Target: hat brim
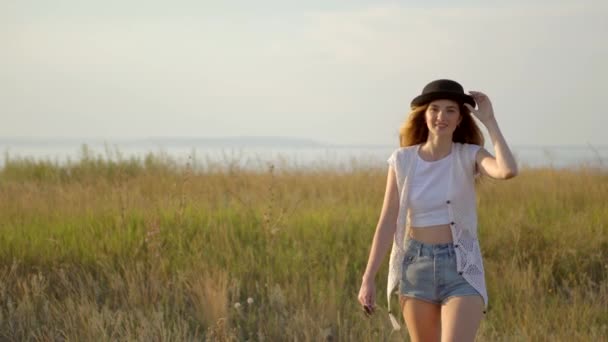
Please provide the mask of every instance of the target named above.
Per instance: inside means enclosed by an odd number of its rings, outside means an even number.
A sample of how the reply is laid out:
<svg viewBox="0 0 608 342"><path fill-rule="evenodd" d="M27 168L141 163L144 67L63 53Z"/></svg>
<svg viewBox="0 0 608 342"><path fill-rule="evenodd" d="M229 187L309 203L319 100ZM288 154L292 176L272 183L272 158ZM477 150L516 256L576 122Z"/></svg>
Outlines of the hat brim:
<svg viewBox="0 0 608 342"><path fill-rule="evenodd" d="M474 107L477 106L472 96L465 94L461 93L447 92L433 92L431 93L423 94L416 97L411 101L411 107L422 105L438 99L447 99L455 101L459 103L467 103Z"/></svg>

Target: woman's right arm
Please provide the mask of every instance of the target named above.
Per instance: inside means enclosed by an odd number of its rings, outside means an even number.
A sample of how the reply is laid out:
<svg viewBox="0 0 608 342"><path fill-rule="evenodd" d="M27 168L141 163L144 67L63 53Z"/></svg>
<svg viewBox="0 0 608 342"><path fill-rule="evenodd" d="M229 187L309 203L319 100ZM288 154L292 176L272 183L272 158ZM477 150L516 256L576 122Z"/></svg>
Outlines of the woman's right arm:
<svg viewBox="0 0 608 342"><path fill-rule="evenodd" d="M399 208L399 196L397 184L396 174L391 164L388 171L385 193L381 214L375 231L365 272L362 278L362 283L359 295L359 300L362 305L366 305L373 308L375 303L375 276L384 258L392 244L393 239L396 228L396 224Z"/></svg>

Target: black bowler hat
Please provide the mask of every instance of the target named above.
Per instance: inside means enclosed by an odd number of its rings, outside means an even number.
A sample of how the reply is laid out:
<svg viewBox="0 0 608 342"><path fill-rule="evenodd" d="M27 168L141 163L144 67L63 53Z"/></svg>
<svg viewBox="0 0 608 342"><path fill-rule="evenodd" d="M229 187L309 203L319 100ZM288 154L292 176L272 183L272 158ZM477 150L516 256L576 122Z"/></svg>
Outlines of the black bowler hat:
<svg viewBox="0 0 608 342"><path fill-rule="evenodd" d="M465 94L462 86L458 83L452 80L446 79L440 79L431 82L424 87L421 95L419 95L412 100L411 105L412 107L422 105L438 99L446 99L453 100L459 103L467 103L474 107L476 106L475 102L472 96Z"/></svg>

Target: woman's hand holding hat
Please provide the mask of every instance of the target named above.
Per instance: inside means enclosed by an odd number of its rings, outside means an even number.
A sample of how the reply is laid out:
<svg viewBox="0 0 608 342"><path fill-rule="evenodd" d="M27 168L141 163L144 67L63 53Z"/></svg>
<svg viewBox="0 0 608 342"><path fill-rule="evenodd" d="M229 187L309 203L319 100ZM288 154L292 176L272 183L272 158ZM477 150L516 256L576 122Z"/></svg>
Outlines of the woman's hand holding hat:
<svg viewBox="0 0 608 342"><path fill-rule="evenodd" d="M470 110L472 114L484 124L489 121L494 119L494 114L492 104L490 100L487 95L481 92L475 91L468 91L474 99L477 104L477 109L467 103L463 104Z"/></svg>

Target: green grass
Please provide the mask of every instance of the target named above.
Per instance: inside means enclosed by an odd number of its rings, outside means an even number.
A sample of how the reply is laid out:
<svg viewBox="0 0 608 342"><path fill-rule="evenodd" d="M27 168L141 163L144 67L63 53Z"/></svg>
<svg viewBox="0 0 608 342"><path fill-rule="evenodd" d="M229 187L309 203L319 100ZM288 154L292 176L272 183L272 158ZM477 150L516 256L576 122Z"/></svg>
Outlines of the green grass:
<svg viewBox="0 0 608 342"><path fill-rule="evenodd" d="M279 166L256 172L210 164L201 169L181 168L168 156L149 155L143 159L113 160L92 156L84 150L82 159L63 166L43 160L5 158L5 166L0 171L0 340L144 340L322 340L329 336L342 341L407 340L407 331L392 332L384 308L371 318L364 318L356 298L381 206L386 179L384 164L376 169L357 167L353 172L340 172L321 167L307 170ZM597 341L608 336L608 172L590 168L573 170L523 169L518 177L508 181L485 180L478 184L479 229L489 295L489 309L477 336L482 341L574 340ZM387 259L376 278L379 304L385 303Z"/></svg>

